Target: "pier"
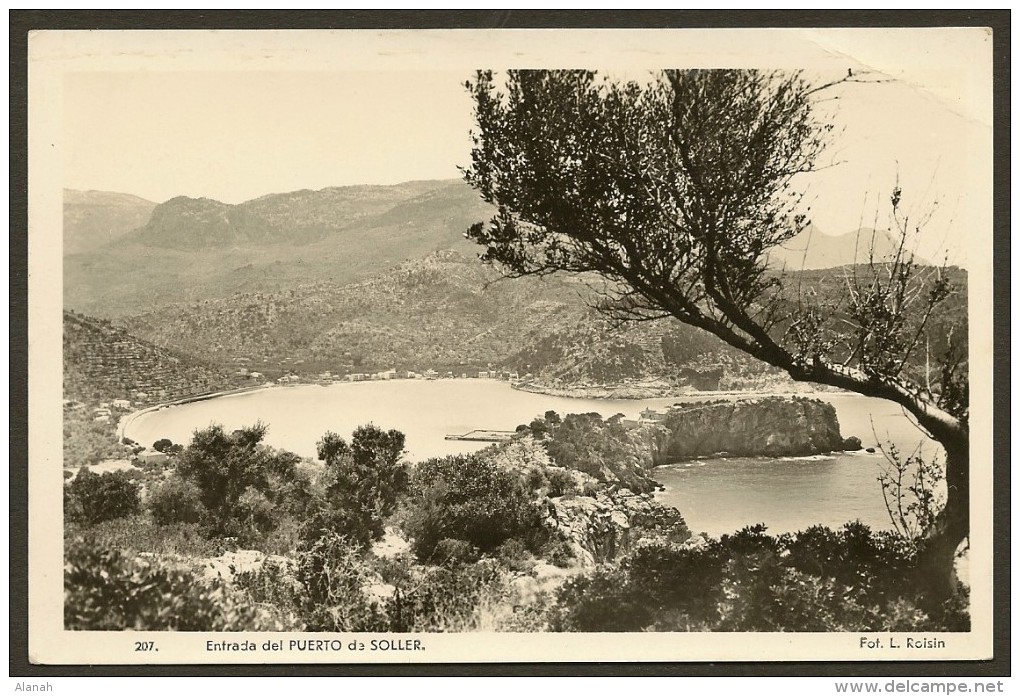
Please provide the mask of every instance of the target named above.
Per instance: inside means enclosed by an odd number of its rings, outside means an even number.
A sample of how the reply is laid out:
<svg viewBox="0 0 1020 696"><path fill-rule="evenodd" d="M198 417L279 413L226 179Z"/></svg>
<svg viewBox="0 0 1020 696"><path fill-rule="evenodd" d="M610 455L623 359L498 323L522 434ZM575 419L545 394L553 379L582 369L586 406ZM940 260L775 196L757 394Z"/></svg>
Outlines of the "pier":
<svg viewBox="0 0 1020 696"><path fill-rule="evenodd" d="M474 441L491 442L501 442L509 440L516 433L513 431L491 430L478 429L470 431L461 435L451 434L445 436L446 440Z"/></svg>

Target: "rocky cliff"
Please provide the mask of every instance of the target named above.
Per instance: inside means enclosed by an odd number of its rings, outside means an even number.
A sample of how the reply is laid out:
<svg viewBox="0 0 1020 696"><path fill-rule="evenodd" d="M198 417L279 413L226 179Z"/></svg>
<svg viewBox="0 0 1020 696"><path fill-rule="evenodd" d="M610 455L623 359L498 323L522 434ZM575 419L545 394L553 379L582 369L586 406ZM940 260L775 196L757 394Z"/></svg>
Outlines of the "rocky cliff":
<svg viewBox="0 0 1020 696"><path fill-rule="evenodd" d="M842 449L843 441L834 407L822 400L796 397L771 397L734 401L687 404L674 407L662 421L654 460L656 465L721 453L737 456L804 456Z"/></svg>
<svg viewBox="0 0 1020 696"><path fill-rule="evenodd" d="M643 538L656 538L682 542L690 538L691 533L678 510L658 503L649 494L636 494L625 488L614 492L602 491L593 496L571 495L553 499L546 523L570 543L579 566L586 567L614 561L631 550Z"/></svg>

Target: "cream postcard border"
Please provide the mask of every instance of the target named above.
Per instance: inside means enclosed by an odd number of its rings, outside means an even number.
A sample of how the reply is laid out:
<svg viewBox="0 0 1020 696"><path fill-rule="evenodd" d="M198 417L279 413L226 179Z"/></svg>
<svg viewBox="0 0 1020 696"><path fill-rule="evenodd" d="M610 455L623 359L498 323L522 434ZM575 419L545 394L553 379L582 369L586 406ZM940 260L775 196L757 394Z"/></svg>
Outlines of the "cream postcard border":
<svg viewBox="0 0 1020 696"><path fill-rule="evenodd" d="M992 255L991 34L989 29L925 29L467 30L219 31L36 31L29 35L29 259L29 659L39 664L422 663L468 662L974 660L992 657ZM62 170L61 145L63 76L73 72L153 70L463 70L466 76L477 67L581 67L631 69L671 67L830 67L842 75L849 58L883 71L904 68L963 75L960 103L968 117L988 125L987 150L980 154L974 189L987 200L988 226L970 227L969 292L972 454L971 633L933 634L947 643L944 649L913 651L868 650L861 638L905 639L908 634L438 634L387 636L364 634L220 634L63 631L62 615L61 416L62 382ZM340 640L340 651L262 650L266 642L310 639ZM367 647L372 639L420 638L424 651L370 651ZM206 641L254 641L255 652L210 652ZM136 641L153 641L159 652L136 652ZM364 651L348 649L358 639L367 645Z"/></svg>

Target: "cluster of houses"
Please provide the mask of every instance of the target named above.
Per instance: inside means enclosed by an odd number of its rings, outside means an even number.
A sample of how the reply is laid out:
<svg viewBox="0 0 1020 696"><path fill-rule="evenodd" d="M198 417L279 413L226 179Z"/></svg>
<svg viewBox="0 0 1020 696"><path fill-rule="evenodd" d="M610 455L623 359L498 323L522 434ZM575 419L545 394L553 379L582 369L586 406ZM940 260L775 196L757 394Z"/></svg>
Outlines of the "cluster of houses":
<svg viewBox="0 0 1020 696"><path fill-rule="evenodd" d="M472 378L501 380L515 382L520 380L521 376L515 371L492 371L462 372L458 375L452 371L440 372L433 369L428 369L423 372L390 369L384 371L369 373L349 373L341 375L327 371L319 373L314 378L321 382L338 382L343 381L350 382L379 381L409 379L423 379L427 380L444 379L467 379ZM283 376L275 380L277 384L297 383L305 380L300 376L292 373ZM263 376L258 373L248 373L250 377L259 378ZM531 378L529 374L524 375L524 379Z"/></svg>
<svg viewBox="0 0 1020 696"><path fill-rule="evenodd" d="M530 379L532 374L520 375L516 370L482 370L456 373L452 371L441 372L431 368L423 371L389 369L376 372L348 372L352 365L344 364L341 372L324 371L313 375L308 373L296 374L302 370L295 368L286 374L275 379L268 378L262 373L250 369L251 358L238 356L232 359L234 375L247 378L256 382L263 382L267 385L274 384L287 384L314 381L329 383L346 381L350 382L379 381L405 379L467 379L471 378L500 380L513 382ZM295 366L305 363L301 358L293 361L285 361Z"/></svg>
<svg viewBox="0 0 1020 696"><path fill-rule="evenodd" d="M102 402L96 407L92 409L92 417L95 422L104 423L110 423L114 415L114 410L127 411L132 408L132 401L125 399L115 399L108 402ZM68 411L83 411L87 408L85 403L69 399L63 399L63 408Z"/></svg>
<svg viewBox="0 0 1020 696"><path fill-rule="evenodd" d="M649 407L642 411L637 419L623 419L622 423L626 429L633 430L646 426L660 423L665 420L671 411L683 406L679 404L676 404L664 410L655 410Z"/></svg>
<svg viewBox="0 0 1020 696"><path fill-rule="evenodd" d="M495 379L509 381L517 381L521 378L516 371L492 371L462 372L458 375L452 371L442 373L430 368L421 373L413 371L399 371L391 369L391 370L375 373L354 373L346 375L346 380L350 382L380 380L403 379L424 379L428 380L443 379L467 379L471 378L486 379Z"/></svg>

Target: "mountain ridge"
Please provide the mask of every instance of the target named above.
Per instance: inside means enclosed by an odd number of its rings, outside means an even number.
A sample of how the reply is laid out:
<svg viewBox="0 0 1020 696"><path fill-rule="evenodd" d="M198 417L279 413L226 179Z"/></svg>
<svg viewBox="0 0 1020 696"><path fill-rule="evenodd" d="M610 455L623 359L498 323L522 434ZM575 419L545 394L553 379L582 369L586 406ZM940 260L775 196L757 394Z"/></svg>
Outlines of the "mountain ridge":
<svg viewBox="0 0 1020 696"><path fill-rule="evenodd" d="M490 218L494 210L460 179L410 181L394 185L349 186L268 194L238 204L180 196L152 206L144 223L130 230L129 221L110 219L103 234L90 233L88 244L68 242L76 233L74 224L65 224L64 285L65 307L105 317L130 316L176 304L228 297L237 293L278 292L317 282L348 283L380 274L403 262L447 249L476 258L483 249L464 238L464 232L474 223ZM862 232L832 236L811 228L772 252L772 266L806 270L840 266L852 261ZM65 204L65 219L73 218L78 194L71 194ZM879 257L891 249L888 235L877 234ZM108 193L109 200L145 200L126 194ZM146 208L133 207L136 222ZM805 252L805 240L810 236L812 242Z"/></svg>

